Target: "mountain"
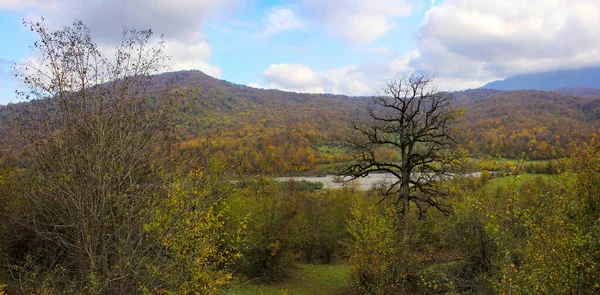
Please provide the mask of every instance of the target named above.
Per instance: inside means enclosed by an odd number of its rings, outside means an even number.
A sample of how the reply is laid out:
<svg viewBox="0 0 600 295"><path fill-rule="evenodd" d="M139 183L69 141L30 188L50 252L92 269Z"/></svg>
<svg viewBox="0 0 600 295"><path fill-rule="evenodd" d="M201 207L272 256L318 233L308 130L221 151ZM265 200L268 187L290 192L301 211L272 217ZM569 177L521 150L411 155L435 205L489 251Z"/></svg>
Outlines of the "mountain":
<svg viewBox="0 0 600 295"><path fill-rule="evenodd" d="M324 94L311 94L259 89L215 79L197 70L160 74L155 77L156 85L163 85L162 80L174 81L174 87L187 95L179 101L177 118L178 150L184 152L208 144L207 151L220 156L235 164L240 173L274 175L301 173L309 174L337 172L336 165L351 159L344 145L344 139L350 130L347 123L349 118L363 115L371 98ZM504 91L489 89L472 89L453 93L457 106L465 108L465 115L461 125L466 131L465 147L474 156L486 156L516 157L526 151L531 159L544 159L566 156L570 142L578 143L589 140L591 134L600 135L600 99L592 96L583 97L556 92L527 90L523 91ZM29 102L0 107L0 141L10 141L16 138L16 129L8 123L15 114L11 109L23 109ZM583 92L579 90L567 90L562 91Z"/></svg>
<svg viewBox="0 0 600 295"><path fill-rule="evenodd" d="M545 159L567 156L570 143L580 143L588 140L591 134L600 134L600 99L567 95L561 93L535 90L521 90L519 91L498 91L482 99L477 97L462 101L459 105L467 109L463 126L469 133L466 146L470 152L477 155L488 155L515 158L525 151L531 159Z"/></svg>
<svg viewBox="0 0 600 295"><path fill-rule="evenodd" d="M347 133L346 125L347 119L365 109L366 99L327 94L310 94L258 89L213 78L199 71L183 71L172 73L166 73L154 76L149 95L154 91L161 91L160 85L166 85L165 81L170 81L172 87L187 95L178 102L179 114L176 120L180 151L201 147L208 141L208 151L214 153L220 153L232 163L236 163L240 172L265 174L280 173L289 173L311 169L318 165L347 160L348 156L341 152L340 144ZM9 124L14 116L12 109L20 110L32 102L0 106L0 149L3 141L10 141L16 138L16 129Z"/></svg>
<svg viewBox="0 0 600 295"><path fill-rule="evenodd" d="M589 68L569 70L562 70L540 73L535 73L516 76L492 82L480 87L486 89L509 90L544 90L549 91L567 87L575 87L600 88L600 67Z"/></svg>
<svg viewBox="0 0 600 295"><path fill-rule="evenodd" d="M488 97L504 91L493 89L485 89L479 88L481 89L472 89L452 92L456 101L459 105L463 105L471 103L476 100L484 99Z"/></svg>
<svg viewBox="0 0 600 295"><path fill-rule="evenodd" d="M600 99L600 88L590 88L584 87L578 86L580 87L567 87L559 88L555 90L554 91L570 95L585 97L599 97Z"/></svg>

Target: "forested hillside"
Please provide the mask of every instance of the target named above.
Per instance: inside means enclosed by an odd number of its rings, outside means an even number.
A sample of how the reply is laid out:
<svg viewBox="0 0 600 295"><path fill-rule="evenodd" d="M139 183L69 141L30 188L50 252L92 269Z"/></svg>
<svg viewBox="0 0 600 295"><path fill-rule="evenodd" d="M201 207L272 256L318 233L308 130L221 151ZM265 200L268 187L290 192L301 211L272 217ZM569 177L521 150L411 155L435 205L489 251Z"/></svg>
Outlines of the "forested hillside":
<svg viewBox="0 0 600 295"><path fill-rule="evenodd" d="M278 171L301 171L313 168L320 163L330 163L340 161L345 156L323 151L342 142L346 132L346 118L359 112L366 100L336 95L303 94L271 90L262 90L217 80L198 72L183 72L180 80L182 88L192 93L191 98L184 98L181 104L182 115L181 124L187 128L181 129L182 149L201 146L206 139L210 138L210 149L224 151L231 161L239 161L241 170L248 173L264 173L271 174Z"/></svg>
<svg viewBox="0 0 600 295"><path fill-rule="evenodd" d="M570 95L586 97L596 97L596 98L600 97L600 88L575 87L566 87L562 88L559 88L554 91Z"/></svg>
<svg viewBox="0 0 600 295"><path fill-rule="evenodd" d="M580 143L588 139L591 134L597 133L600 126L600 117L599 100L595 99L566 95L555 92L533 91L497 91L490 93L488 89L484 96L473 96L469 99L463 99L459 104L467 109L465 118L464 127L468 131L467 148L474 154L516 158L524 151L532 159L548 159L566 156L568 144L572 142ZM465 96L465 92L457 94L457 97ZM487 90L471 90L477 93Z"/></svg>
<svg viewBox="0 0 600 295"><path fill-rule="evenodd" d="M212 78L198 71L164 74L164 78L178 74L177 83L180 88L188 91L192 95L182 101L181 123L187 129L181 131L184 148L200 145L208 133L217 132L211 141L211 148L224 151L244 164L244 171L251 173L265 173L322 169L318 164L330 164L347 159L342 146L348 130L348 119L353 116L359 116L366 105L371 101L371 97L350 97L339 95L308 94L251 88ZM586 141L591 133L597 133L600 127L600 99L546 91L502 91L490 89L473 89L453 93L457 106L465 108L464 128L467 132L467 149L475 156L517 157L526 151L531 159L548 159L566 156L568 143ZM572 90L574 94L591 93Z"/></svg>
<svg viewBox="0 0 600 295"><path fill-rule="evenodd" d="M181 150L205 147L213 152L222 151L229 161L237 163L238 170L247 174L282 174L335 172L333 164L349 160L344 145L344 138L348 131L348 119L359 115L372 98L322 94L310 94L258 89L215 79L199 71L184 71L154 76L153 85L165 85L165 81L172 81L174 89L183 94L177 102L178 142ZM466 134L465 148L474 156L519 157L524 151L532 159L549 159L567 156L569 143L586 141L591 134L597 134L600 127L600 99L592 97L581 97L554 92L534 91L503 91L487 89L473 89L453 93L457 106L466 109L462 124ZM0 118L3 122L0 131L3 139L16 138L10 123L13 111L22 109L28 102L0 107ZM152 91L159 91L160 87L154 87Z"/></svg>
<svg viewBox="0 0 600 295"><path fill-rule="evenodd" d="M433 1L345 1L342 6L334 1L192 1L165 6L163 1L87 1L54 0L50 1L0 1L0 24L9 46L0 48L0 103L22 102L0 106L0 295L193 295L251 295L262 294L317 295L462 294L600 294L600 72L598 22L599 1L575 0L537 1ZM521 74L477 88L459 91L495 77ZM248 80L261 89L227 82Z"/></svg>

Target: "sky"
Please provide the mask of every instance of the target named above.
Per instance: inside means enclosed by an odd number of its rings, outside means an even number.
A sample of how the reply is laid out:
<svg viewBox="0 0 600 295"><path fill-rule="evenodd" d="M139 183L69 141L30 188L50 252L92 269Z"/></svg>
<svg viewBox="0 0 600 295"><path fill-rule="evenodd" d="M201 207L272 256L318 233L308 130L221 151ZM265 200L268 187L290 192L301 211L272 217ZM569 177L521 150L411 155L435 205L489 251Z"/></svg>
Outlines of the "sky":
<svg viewBox="0 0 600 295"><path fill-rule="evenodd" d="M214 77L249 86L302 92L331 93L351 95L376 95L387 80L413 72L434 76L436 87L441 90L459 90L479 87L488 82L521 74L600 66L600 0L307 0L285 1L227 0L0 0L0 105L16 101L15 90L24 86L16 80L12 67L36 56L30 48L37 37L21 24L22 20L38 20L43 16L49 29L57 29L81 19L90 28L95 42L105 48L115 47L119 42L123 28L150 29L165 36L165 49L172 58L168 64L172 70L198 69Z"/></svg>

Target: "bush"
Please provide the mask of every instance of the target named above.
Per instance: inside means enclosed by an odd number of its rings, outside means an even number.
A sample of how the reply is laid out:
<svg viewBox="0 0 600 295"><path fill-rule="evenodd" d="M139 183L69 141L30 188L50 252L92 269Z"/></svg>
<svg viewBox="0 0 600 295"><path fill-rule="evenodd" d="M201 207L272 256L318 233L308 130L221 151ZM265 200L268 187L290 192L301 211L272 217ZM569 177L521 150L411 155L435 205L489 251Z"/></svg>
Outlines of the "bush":
<svg viewBox="0 0 600 295"><path fill-rule="evenodd" d="M404 292L415 286L418 282L418 268L414 254L411 250L410 240L400 228L400 222L396 210L366 206L356 202L352 208L352 219L348 226L351 239L348 251L350 256L350 260L356 267L352 276L354 283L359 291L368 294L396 294Z"/></svg>
<svg viewBox="0 0 600 295"><path fill-rule="evenodd" d="M233 266L240 259L243 242L243 234L244 220L239 222L229 217L229 209L224 202L232 192L232 185L221 163L212 160L210 167L204 171L198 170L190 172L187 176L176 180L173 184L168 198L163 199L161 204L153 211L153 219L144 227L151 241L161 244L164 251L150 258L147 268L150 276L160 283L156 289L144 289L145 293L167 292L171 294L218 294L233 278Z"/></svg>
<svg viewBox="0 0 600 295"><path fill-rule="evenodd" d="M341 255L343 251L340 242L348 237L348 233L346 227L351 215L350 211L352 202L357 192L350 190L326 190L306 194L299 198L299 212L294 223L296 228L293 243L293 249L295 256L305 262L316 263L330 263L336 255Z"/></svg>
<svg viewBox="0 0 600 295"><path fill-rule="evenodd" d="M319 182L311 182L306 180L302 180L298 181L291 179L293 180L279 182L279 189L282 191L291 191L312 192L323 188L323 183Z"/></svg>
<svg viewBox="0 0 600 295"><path fill-rule="evenodd" d="M229 203L235 216L240 220L247 218L247 227L244 232L248 238L240 266L241 273L250 278L258 278L264 281L276 281L286 277L296 261L315 263L329 263L338 255L343 255L342 240L347 237L346 225L350 216L351 202L355 195L352 190L316 190L314 183L289 181L284 184L262 178L236 182L239 189Z"/></svg>
<svg viewBox="0 0 600 295"><path fill-rule="evenodd" d="M251 278L258 278L264 281L275 281L287 276L290 268L293 263L293 258L290 251L293 229L293 220L297 213L297 200L293 194L285 194L280 191L278 183L264 178L244 181L238 183L240 190L232 199L230 203L234 215L239 219L247 219L247 227L245 233L248 238L246 247L243 252L243 258L240 266L243 274Z"/></svg>
<svg viewBox="0 0 600 295"><path fill-rule="evenodd" d="M450 230L447 232L446 243L454 248L460 255L461 259L454 263L450 264L448 268L443 272L452 283L455 290L461 292L473 292L477 294L481 293L489 284L487 281L488 274L492 272L493 268L493 260L497 255L498 247L485 228L485 225L475 214L469 213L466 217L461 220L454 220Z"/></svg>
<svg viewBox="0 0 600 295"><path fill-rule="evenodd" d="M484 169L484 170L481 171L480 180L481 184L484 185L491 179L491 175L489 171Z"/></svg>

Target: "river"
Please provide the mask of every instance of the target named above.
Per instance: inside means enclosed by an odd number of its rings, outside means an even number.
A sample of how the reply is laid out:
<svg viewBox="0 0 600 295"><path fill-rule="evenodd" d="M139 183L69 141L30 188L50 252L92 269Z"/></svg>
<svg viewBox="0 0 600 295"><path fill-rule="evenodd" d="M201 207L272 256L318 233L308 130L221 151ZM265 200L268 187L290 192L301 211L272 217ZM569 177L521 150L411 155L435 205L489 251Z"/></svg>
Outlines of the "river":
<svg viewBox="0 0 600 295"><path fill-rule="evenodd" d="M273 178L273 180L280 181L291 181L289 180L299 181L303 180L313 182L319 182L323 183L325 189L340 189L345 187L352 188L359 190L368 190L379 184L392 184L396 179L391 173L372 173L367 176L352 180L347 176L342 178L334 175L299 177L281 177ZM474 172L467 175L471 177L479 177L482 172Z"/></svg>

